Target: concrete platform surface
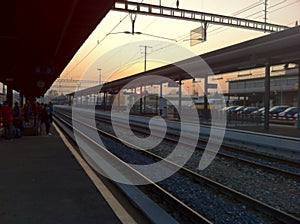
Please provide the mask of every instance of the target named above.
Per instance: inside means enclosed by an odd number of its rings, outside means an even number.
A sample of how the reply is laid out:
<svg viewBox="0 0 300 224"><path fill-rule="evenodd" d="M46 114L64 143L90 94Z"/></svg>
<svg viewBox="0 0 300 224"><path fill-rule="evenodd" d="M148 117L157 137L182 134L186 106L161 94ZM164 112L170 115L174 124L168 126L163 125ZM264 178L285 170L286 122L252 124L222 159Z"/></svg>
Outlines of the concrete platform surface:
<svg viewBox="0 0 300 224"><path fill-rule="evenodd" d="M230 127L228 128L234 129L246 131L256 132L260 133L276 135L283 136L287 137L300 138L300 129L297 129L296 126L288 125L284 125L270 124L270 128L267 130L265 130L263 125L259 126L242 126Z"/></svg>
<svg viewBox="0 0 300 224"><path fill-rule="evenodd" d="M52 224L56 223L65 224L75 224L80 223L84 224L101 223L120 223L120 221L72 155L60 138L58 134L51 130L53 134L52 136L25 136L19 139L0 141L0 224Z"/></svg>

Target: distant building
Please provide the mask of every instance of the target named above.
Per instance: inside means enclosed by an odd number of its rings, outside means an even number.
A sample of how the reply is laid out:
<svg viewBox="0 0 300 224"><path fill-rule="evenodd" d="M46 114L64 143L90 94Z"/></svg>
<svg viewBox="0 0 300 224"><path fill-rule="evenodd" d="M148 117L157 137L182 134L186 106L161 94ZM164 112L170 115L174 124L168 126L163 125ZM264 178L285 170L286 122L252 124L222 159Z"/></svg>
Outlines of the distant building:
<svg viewBox="0 0 300 224"><path fill-rule="evenodd" d="M264 104L265 87L264 80L264 76L258 76L260 77L252 76L242 77L228 80L228 93L229 99L234 98L238 100L243 100L243 105L254 106L263 106ZM270 105L280 105L297 106L297 100L298 80L298 75L295 71L273 75L272 75L270 79Z"/></svg>

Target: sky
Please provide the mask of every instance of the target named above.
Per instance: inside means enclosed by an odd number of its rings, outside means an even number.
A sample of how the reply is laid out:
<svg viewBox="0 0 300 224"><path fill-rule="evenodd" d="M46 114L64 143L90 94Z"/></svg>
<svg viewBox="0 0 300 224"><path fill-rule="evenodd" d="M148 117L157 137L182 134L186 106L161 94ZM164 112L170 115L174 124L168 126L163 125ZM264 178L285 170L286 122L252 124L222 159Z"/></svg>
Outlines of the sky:
<svg viewBox="0 0 300 224"><path fill-rule="evenodd" d="M66 79L99 80L101 75L101 81L107 81L134 74L144 71L145 61L145 48L147 52L146 67L147 70L208 52L268 34L263 32L225 26L221 26L209 24L207 32L207 41L191 47L189 39L190 31L202 25L196 22L141 15L137 15L135 25L135 31L157 36L162 38L153 37L145 35L134 35L121 33L125 31L131 31L131 23L130 14L114 11L110 11L85 42L61 74L60 78ZM262 0L189 0L179 0L179 8L198 11L250 19L258 21L264 21L264 1ZM300 0L267 0L267 22L293 27L297 20L300 25ZM132 1L158 5L160 2L162 6L172 7L176 7L176 0L132 0ZM168 39L175 39L175 41Z"/></svg>

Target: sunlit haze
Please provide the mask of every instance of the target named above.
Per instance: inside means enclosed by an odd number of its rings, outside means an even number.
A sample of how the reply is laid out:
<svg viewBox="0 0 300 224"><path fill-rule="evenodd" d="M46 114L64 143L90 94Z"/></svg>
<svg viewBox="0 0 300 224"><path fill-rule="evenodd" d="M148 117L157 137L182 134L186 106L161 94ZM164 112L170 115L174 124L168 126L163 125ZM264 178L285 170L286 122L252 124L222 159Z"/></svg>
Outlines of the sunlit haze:
<svg viewBox="0 0 300 224"><path fill-rule="evenodd" d="M209 24L207 32L207 41L191 47L189 39L190 37L190 31L202 25L191 21L170 19L166 18L140 15L137 15L135 25L135 31L157 36L162 38L151 37L144 35L134 35L121 33L125 31L131 31L131 20L128 14L115 11L110 11L82 46L62 73L59 78L68 79L81 79L84 74L88 73L89 79L94 80L100 79L99 75L101 74L101 81L106 81L116 79L144 71L145 55L145 46L147 46L147 55L150 59L152 54L156 54L155 59L147 60L147 70L167 64L176 61L176 55L181 60L192 55L182 55L180 49L184 48L196 55L198 55L258 37L269 34L263 32ZM247 0L243 1L229 0L225 1L219 0L210 1L206 0L180 0L179 8L198 11L245 18L260 21L264 21L264 1L255 1ZM273 0L268 2L267 22L291 27L295 25L297 20L299 23L300 0ZM172 0L147 0L143 1L135 1L145 3L161 5L169 7L176 7L176 1ZM113 50L118 47L135 42L140 44L129 49L124 48L124 52L114 52ZM160 60L159 54L172 55L170 61ZM150 46L149 41L160 41ZM163 38L175 39L177 41L168 40Z"/></svg>

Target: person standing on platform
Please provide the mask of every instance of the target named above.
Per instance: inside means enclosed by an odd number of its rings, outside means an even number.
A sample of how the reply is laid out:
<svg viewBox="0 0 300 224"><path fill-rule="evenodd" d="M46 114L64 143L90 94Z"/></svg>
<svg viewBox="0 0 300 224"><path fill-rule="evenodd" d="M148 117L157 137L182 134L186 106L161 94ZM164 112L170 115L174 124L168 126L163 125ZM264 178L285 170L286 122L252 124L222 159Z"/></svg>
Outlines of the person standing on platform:
<svg viewBox="0 0 300 224"><path fill-rule="evenodd" d="M49 135L50 126L48 110L48 105L46 104L41 104L42 106L39 118L40 122L40 135Z"/></svg>
<svg viewBox="0 0 300 224"><path fill-rule="evenodd" d="M20 138L21 136L22 123L20 109L17 101L16 103L15 101L15 105L13 109L13 137L16 138Z"/></svg>
<svg viewBox="0 0 300 224"><path fill-rule="evenodd" d="M29 127L30 125L30 120L29 120L31 116L31 110L32 112L30 102L27 100L23 108L24 120L24 125L25 127Z"/></svg>
<svg viewBox="0 0 300 224"><path fill-rule="evenodd" d="M20 113L20 109L18 103L19 102L15 102L15 104L13 110L13 115L14 117L19 115Z"/></svg>
<svg viewBox="0 0 300 224"><path fill-rule="evenodd" d="M2 105L0 102L0 138L3 134L3 129L2 116Z"/></svg>
<svg viewBox="0 0 300 224"><path fill-rule="evenodd" d="M51 101L50 101L48 105L49 116L49 120L50 124L51 125L53 121L52 117L53 109L53 105Z"/></svg>
<svg viewBox="0 0 300 224"><path fill-rule="evenodd" d="M4 133L5 139L11 139L12 137L12 132L13 114L13 110L11 106L9 105L8 101L5 101L4 104L2 111L2 118L4 129Z"/></svg>
<svg viewBox="0 0 300 224"><path fill-rule="evenodd" d="M38 117L40 112L39 110L40 106L36 101L35 99L32 103L31 107L33 119L34 124L33 125L34 128L38 127L38 122L39 118Z"/></svg>
<svg viewBox="0 0 300 224"><path fill-rule="evenodd" d="M46 134L50 136L51 135L52 135L50 132L51 121L52 111L50 114L50 108L48 104L45 104L45 109L47 112L47 119L45 124L46 128Z"/></svg>
<svg viewBox="0 0 300 224"><path fill-rule="evenodd" d="M3 107L1 103L0 104L0 129L2 125L2 107Z"/></svg>

